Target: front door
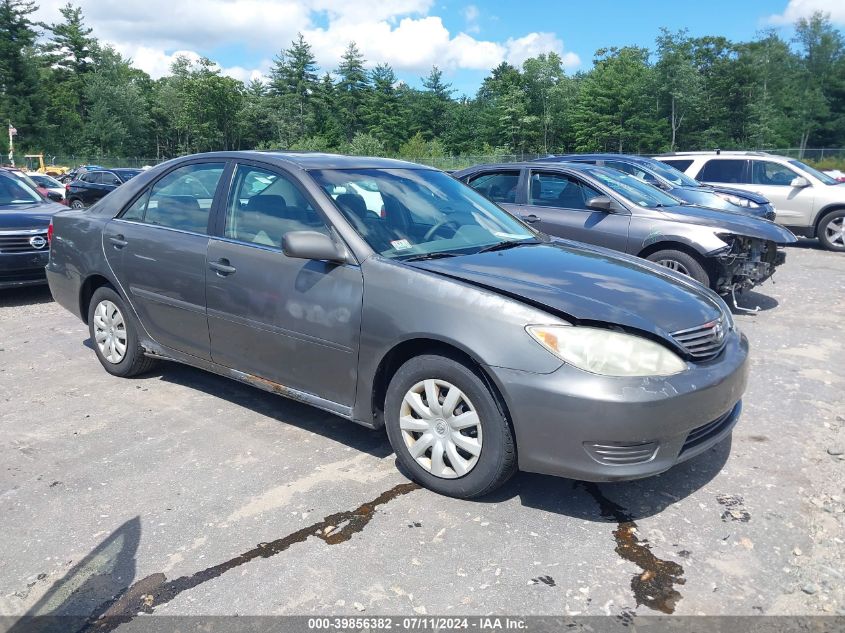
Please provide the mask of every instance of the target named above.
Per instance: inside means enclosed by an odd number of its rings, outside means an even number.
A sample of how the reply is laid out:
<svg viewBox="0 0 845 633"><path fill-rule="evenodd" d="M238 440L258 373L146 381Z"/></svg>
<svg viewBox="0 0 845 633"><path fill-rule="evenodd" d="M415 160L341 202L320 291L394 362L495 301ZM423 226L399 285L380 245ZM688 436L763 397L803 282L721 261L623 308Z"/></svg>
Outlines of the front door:
<svg viewBox="0 0 845 633"><path fill-rule="evenodd" d="M210 359L208 328L205 295L205 280L209 219L225 162L190 164L169 172L141 194L125 212L106 226L103 245L116 276L150 336L163 346L205 359Z"/></svg>
<svg viewBox="0 0 845 633"><path fill-rule="evenodd" d="M362 273L357 265L288 258L281 249L283 235L289 231L305 230L330 233L326 223L294 179L281 171L256 164L243 163L237 166L228 198L223 226L209 243L206 285L212 358L215 362L345 406L354 405L363 291Z"/></svg>
<svg viewBox="0 0 845 633"><path fill-rule="evenodd" d="M803 175L787 166L773 161L753 159L751 163L751 189L767 198L774 205L776 213L776 222L788 226L801 226L810 224L813 213L814 190L812 186L804 187L792 187L791 182L796 178Z"/></svg>
<svg viewBox="0 0 845 633"><path fill-rule="evenodd" d="M587 208L587 201L603 194L582 180L572 175L556 172L532 171L529 180L527 204L519 206L519 215L538 229L551 235L601 246L626 252L630 217L627 211L614 213Z"/></svg>

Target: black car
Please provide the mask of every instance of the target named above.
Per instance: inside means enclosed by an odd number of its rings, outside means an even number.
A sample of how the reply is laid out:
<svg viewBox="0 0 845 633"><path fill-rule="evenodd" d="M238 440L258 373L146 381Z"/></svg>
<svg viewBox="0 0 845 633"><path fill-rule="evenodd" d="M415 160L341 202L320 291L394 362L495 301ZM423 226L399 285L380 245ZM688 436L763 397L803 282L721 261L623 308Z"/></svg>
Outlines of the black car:
<svg viewBox="0 0 845 633"><path fill-rule="evenodd" d="M545 162L574 162L591 164L615 169L631 175L651 185L659 188L690 205L741 213L769 220L775 220L775 209L767 198L756 193L720 186L705 185L667 164L649 157L631 155L598 153L600 154L579 154L557 155L542 159Z"/></svg>
<svg viewBox="0 0 845 633"><path fill-rule="evenodd" d="M48 261L49 249L49 240L48 229L51 218L57 211L65 210L63 206L47 200L23 181L4 171L0 171L0 289L45 283L45 267Z"/></svg>
<svg viewBox="0 0 845 633"><path fill-rule="evenodd" d="M116 169L87 171L66 186L66 197L69 207L77 209L82 209L95 203L103 197L141 172L139 169L116 168Z"/></svg>

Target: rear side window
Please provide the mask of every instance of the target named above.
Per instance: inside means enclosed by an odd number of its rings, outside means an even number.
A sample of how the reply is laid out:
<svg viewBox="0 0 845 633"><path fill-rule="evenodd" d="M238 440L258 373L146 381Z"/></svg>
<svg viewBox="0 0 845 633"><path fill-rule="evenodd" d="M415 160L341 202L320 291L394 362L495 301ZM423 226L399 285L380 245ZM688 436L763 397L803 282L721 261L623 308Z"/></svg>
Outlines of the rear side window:
<svg viewBox="0 0 845 633"><path fill-rule="evenodd" d="M495 202L504 203L514 203L516 199L516 195L519 178L519 171L499 171L497 172L486 172L482 174L471 178L468 182L469 186L476 190L490 200Z"/></svg>
<svg viewBox="0 0 845 633"><path fill-rule="evenodd" d="M703 167L697 178L699 180L707 182L748 184L745 167L747 161L743 160L727 159L710 159Z"/></svg>
<svg viewBox="0 0 845 633"><path fill-rule="evenodd" d="M217 187L225 167L225 163L202 163L189 165L176 169L163 177L141 195L125 212L121 217L126 220L140 221L148 224L204 234L207 232L209 214Z"/></svg>
<svg viewBox="0 0 845 633"><path fill-rule="evenodd" d="M680 171L685 172L690 166L694 161L690 159L666 159L661 162L663 162Z"/></svg>
<svg viewBox="0 0 845 633"><path fill-rule="evenodd" d="M229 200L224 235L229 238L248 243L271 247L280 248L283 236L289 231L317 231L329 234L328 229L320 216L288 178L278 173L251 166L240 165L236 172Z"/></svg>

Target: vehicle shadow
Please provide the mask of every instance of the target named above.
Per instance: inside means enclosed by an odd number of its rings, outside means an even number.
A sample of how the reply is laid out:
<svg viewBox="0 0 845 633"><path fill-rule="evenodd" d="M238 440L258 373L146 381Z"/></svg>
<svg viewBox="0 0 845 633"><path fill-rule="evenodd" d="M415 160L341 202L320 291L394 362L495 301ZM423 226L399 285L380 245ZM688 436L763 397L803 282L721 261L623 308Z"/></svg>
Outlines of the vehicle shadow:
<svg viewBox="0 0 845 633"><path fill-rule="evenodd" d="M742 315L744 310L749 310L763 312L776 308L779 304L778 300L768 295L762 294L753 290L749 290L737 296L737 304L742 310L738 310L731 308L732 313ZM728 304L730 307L730 300Z"/></svg>
<svg viewBox="0 0 845 633"><path fill-rule="evenodd" d="M659 475L632 481L597 484L550 476L528 473L518 473L503 487L487 496L476 500L482 503L499 503L518 496L522 506L593 522L620 522L621 516L630 521L659 514L669 506L700 490L719 473L729 457L732 442L730 436L713 448ZM608 507L614 508L614 512L608 512Z"/></svg>
<svg viewBox="0 0 845 633"><path fill-rule="evenodd" d="M136 555L141 533L140 517L136 516L121 525L55 583L48 590L21 618L1 618L11 625L6 633L56 633L80 630L89 620L94 620L104 613L116 598L124 593L133 583L136 572Z"/></svg>
<svg viewBox="0 0 845 633"><path fill-rule="evenodd" d="M16 307L28 305L43 304L52 302L53 298L47 285L41 285L37 286L29 286L25 287L0 290L0 308L7 307Z"/></svg>
<svg viewBox="0 0 845 633"><path fill-rule="evenodd" d="M322 436L378 458L383 458L393 453L385 433L367 428L311 406L249 386L215 374L177 363L162 362L151 373L140 376L135 380L156 379L166 381L204 392L210 396L222 399L259 414ZM91 346L90 339L85 344Z"/></svg>
<svg viewBox="0 0 845 633"><path fill-rule="evenodd" d="M791 244L786 245L786 248L790 248L810 250L828 251L821 244L818 239L798 237L796 242Z"/></svg>

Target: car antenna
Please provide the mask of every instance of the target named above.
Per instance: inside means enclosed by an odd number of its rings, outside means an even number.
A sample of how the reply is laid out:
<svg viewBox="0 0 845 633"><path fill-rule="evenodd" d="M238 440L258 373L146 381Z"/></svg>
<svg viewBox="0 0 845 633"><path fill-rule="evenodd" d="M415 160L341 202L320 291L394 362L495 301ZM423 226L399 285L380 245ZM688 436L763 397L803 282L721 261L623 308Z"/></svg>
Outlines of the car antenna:
<svg viewBox="0 0 845 633"><path fill-rule="evenodd" d="M720 148L716 148L715 151L716 155L720 155L721 151L721 149Z"/></svg>

